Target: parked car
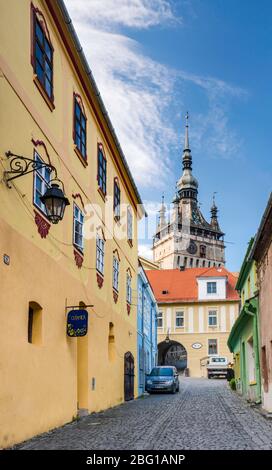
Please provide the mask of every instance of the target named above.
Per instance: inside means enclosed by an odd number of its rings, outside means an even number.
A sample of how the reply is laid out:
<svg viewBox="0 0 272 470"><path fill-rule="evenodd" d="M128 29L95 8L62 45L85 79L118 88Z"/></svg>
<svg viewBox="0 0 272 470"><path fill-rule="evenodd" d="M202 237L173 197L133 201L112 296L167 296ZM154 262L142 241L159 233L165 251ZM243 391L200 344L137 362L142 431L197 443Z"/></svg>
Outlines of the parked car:
<svg viewBox="0 0 272 470"><path fill-rule="evenodd" d="M222 376L225 378L227 377L228 365L228 360L226 357L220 356L213 356L209 358L207 365L207 375L208 379L209 379L216 376L217 377Z"/></svg>
<svg viewBox="0 0 272 470"><path fill-rule="evenodd" d="M175 392L179 391L179 382L178 373L176 367L168 366L157 366L152 369L151 373L146 376L146 391L150 393L162 391L166 391L170 392L174 394Z"/></svg>

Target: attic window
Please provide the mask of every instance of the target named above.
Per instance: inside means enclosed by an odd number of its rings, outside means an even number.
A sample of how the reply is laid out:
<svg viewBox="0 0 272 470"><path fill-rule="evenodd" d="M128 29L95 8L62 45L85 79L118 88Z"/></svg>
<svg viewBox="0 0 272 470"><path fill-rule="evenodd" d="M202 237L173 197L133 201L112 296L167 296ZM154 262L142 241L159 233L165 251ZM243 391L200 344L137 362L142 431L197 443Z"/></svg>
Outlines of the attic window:
<svg viewBox="0 0 272 470"><path fill-rule="evenodd" d="M168 294L170 292L167 290L163 290L162 293L164 295Z"/></svg>

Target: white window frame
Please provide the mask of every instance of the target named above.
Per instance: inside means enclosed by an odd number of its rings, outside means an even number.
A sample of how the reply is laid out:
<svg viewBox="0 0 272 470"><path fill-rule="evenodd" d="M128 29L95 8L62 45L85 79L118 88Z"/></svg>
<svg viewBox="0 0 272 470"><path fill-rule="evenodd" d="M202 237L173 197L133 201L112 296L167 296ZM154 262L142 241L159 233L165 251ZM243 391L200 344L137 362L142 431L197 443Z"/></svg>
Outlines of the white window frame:
<svg viewBox="0 0 272 470"><path fill-rule="evenodd" d="M209 309L208 312L208 326L209 328L218 327L218 311L215 309ZM210 324L210 318L216 318L216 320L215 324Z"/></svg>
<svg viewBox="0 0 272 470"><path fill-rule="evenodd" d="M84 248L83 230L84 220L84 214L78 206L74 203L73 218L73 242L74 246L80 251L83 252ZM81 239L81 244L76 243L76 233L78 234ZM79 230L75 229L79 228Z"/></svg>
<svg viewBox="0 0 272 470"><path fill-rule="evenodd" d="M208 356L211 356L218 355L219 347L219 343L218 338L208 338L207 342L208 340ZM210 344L209 343L211 341L216 341L216 345L217 349L216 353L211 353L209 352L209 348Z"/></svg>
<svg viewBox="0 0 272 470"><path fill-rule="evenodd" d="M48 168L49 167L43 167L39 169L38 168L35 170L33 175L34 179L33 200L34 205L45 215L46 215L46 211L44 205L36 195L43 196L46 191L50 186L49 181L50 183L50 172ZM45 163L40 156L36 150L34 150L34 160L39 163L44 164L46 164ZM37 188L37 182L38 178L41 183L41 191Z"/></svg>
<svg viewBox="0 0 272 470"><path fill-rule="evenodd" d="M105 247L105 242L103 238L98 234L97 233L96 240L96 268L99 273L103 275L104 275L104 267Z"/></svg>
<svg viewBox="0 0 272 470"><path fill-rule="evenodd" d="M120 267L120 263L117 257L115 255L113 258L113 289L118 292L119 290L119 277Z"/></svg>
<svg viewBox="0 0 272 470"><path fill-rule="evenodd" d="M131 275L127 272L126 285L126 297L127 303L131 304L132 302L132 289L131 282L132 284L132 279Z"/></svg>
<svg viewBox="0 0 272 470"><path fill-rule="evenodd" d="M217 294L217 282L215 281L207 281L207 293L208 295L212 295ZM210 286L214 287L215 285L215 289L214 291L213 287L209 293L209 286Z"/></svg>
<svg viewBox="0 0 272 470"><path fill-rule="evenodd" d="M159 310L157 316L157 328L163 329L164 324L163 311ZM161 326L159 326L159 320L161 320Z"/></svg>
<svg viewBox="0 0 272 470"><path fill-rule="evenodd" d="M127 240L132 243L133 239L133 217L132 210L131 206L128 206L127 209Z"/></svg>
<svg viewBox="0 0 272 470"><path fill-rule="evenodd" d="M184 310L178 310L176 311L175 312L175 329L184 329L185 325L185 319ZM181 326L177 325L177 319L183 319L182 325Z"/></svg>

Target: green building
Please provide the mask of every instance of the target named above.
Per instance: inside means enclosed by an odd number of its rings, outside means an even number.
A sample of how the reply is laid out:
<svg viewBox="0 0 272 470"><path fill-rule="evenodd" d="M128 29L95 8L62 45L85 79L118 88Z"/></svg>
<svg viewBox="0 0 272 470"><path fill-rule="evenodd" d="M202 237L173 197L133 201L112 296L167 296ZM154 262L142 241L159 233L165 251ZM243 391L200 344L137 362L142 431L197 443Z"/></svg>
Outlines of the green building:
<svg viewBox="0 0 272 470"><path fill-rule="evenodd" d="M241 301L240 312L231 330L228 340L228 345L230 350L234 355L234 366L236 386L237 391L250 401L257 403L261 402L261 384L260 369L259 346L259 325L258 302L258 296L256 266L255 262L251 257L251 249L255 238L251 238L236 285L236 289L239 293Z"/></svg>

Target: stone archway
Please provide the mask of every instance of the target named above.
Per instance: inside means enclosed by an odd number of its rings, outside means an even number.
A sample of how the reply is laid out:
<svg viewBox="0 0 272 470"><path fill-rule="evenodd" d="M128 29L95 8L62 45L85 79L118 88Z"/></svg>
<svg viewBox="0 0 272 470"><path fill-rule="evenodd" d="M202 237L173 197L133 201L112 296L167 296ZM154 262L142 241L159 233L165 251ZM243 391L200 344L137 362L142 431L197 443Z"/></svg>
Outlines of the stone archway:
<svg viewBox="0 0 272 470"><path fill-rule="evenodd" d="M167 365L176 367L178 371L184 371L187 367L187 351L183 345L175 341L169 340L171 341L164 341L158 344L158 365Z"/></svg>

